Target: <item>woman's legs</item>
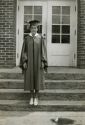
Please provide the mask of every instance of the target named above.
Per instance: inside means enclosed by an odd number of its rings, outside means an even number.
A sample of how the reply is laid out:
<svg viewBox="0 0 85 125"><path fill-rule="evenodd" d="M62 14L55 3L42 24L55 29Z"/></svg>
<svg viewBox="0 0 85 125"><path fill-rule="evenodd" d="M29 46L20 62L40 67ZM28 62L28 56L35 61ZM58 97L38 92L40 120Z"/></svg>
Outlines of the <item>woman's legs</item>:
<svg viewBox="0 0 85 125"><path fill-rule="evenodd" d="M30 90L30 98L34 98L34 90Z"/></svg>
<svg viewBox="0 0 85 125"><path fill-rule="evenodd" d="M35 90L35 98L38 98L39 90Z"/></svg>
<svg viewBox="0 0 85 125"><path fill-rule="evenodd" d="M31 90L30 93L30 99L29 104L32 105L33 105L34 101L34 90Z"/></svg>
<svg viewBox="0 0 85 125"><path fill-rule="evenodd" d="M38 106L38 96L39 90L35 90L34 102L35 107L37 104Z"/></svg>
<svg viewBox="0 0 85 125"><path fill-rule="evenodd" d="M29 104L32 105L34 104L35 106L38 105L38 98L39 90L35 90L35 93L34 90L31 90L30 93L30 99Z"/></svg>

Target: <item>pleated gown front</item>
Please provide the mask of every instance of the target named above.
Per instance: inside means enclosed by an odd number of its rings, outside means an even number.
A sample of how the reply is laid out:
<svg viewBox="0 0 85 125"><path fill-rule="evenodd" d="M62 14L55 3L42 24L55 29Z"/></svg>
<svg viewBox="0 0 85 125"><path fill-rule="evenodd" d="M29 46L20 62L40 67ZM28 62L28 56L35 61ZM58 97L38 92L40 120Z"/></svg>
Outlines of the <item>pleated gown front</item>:
<svg viewBox="0 0 85 125"><path fill-rule="evenodd" d="M34 89L36 90L43 89L44 85L44 72L42 66L42 61L41 61L44 57L46 61L46 54L47 56L46 51L46 45L43 38L38 34L37 35L33 37L29 35L25 38L24 44L23 47L24 45L22 52L23 54L23 52L26 53L28 59L27 60L27 68L24 72L24 90L34 90Z"/></svg>

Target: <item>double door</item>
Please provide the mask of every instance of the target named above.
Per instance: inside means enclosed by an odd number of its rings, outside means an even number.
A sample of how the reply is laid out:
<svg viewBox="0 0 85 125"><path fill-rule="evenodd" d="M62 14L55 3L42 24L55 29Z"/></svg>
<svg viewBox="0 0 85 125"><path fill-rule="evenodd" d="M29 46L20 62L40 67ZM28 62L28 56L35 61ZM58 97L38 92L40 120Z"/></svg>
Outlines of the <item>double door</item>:
<svg viewBox="0 0 85 125"><path fill-rule="evenodd" d="M76 4L75 0L65 1L45 1L38 2L40 1L21 1L21 0L19 1L18 18L18 28L17 47L17 56L16 62L18 66L20 58L21 50L24 38L29 32L29 26L28 22L32 20L39 20L40 22L39 28L38 29L38 33L42 34L45 38L47 43L47 47L48 63L49 66L76 66L77 56L76 57L77 49L77 38L76 34L77 24Z"/></svg>

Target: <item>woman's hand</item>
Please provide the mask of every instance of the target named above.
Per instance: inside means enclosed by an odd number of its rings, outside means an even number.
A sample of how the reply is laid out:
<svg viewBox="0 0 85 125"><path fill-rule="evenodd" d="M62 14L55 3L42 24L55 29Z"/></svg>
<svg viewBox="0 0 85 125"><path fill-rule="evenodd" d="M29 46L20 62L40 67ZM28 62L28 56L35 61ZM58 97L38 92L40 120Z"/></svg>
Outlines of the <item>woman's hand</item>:
<svg viewBox="0 0 85 125"><path fill-rule="evenodd" d="M23 65L23 68L26 69L27 69L27 65L26 61Z"/></svg>
<svg viewBox="0 0 85 125"><path fill-rule="evenodd" d="M46 68L44 68L45 73L49 73L48 72L47 66Z"/></svg>

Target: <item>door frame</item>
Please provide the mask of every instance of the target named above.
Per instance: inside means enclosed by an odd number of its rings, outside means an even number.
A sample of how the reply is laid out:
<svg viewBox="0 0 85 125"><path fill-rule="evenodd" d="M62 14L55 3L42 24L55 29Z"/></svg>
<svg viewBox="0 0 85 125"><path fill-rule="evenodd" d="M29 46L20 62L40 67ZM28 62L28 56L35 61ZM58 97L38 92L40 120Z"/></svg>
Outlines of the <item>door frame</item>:
<svg viewBox="0 0 85 125"><path fill-rule="evenodd" d="M19 58L19 36L18 38L19 32L19 23L18 19L19 5L19 1L23 1L23 0L17 0L16 14L16 66L18 66ZM77 26L77 22L76 24L75 28L76 26L75 33L75 40L74 53L73 57L74 55L74 62L73 66L76 67L77 65L77 30L78 32ZM75 10L76 14L76 17L75 18L78 23L78 15L77 17L78 13L78 1L76 0L70 0L71 1L75 1L75 8L76 12ZM41 0L40 2L50 2L48 0L44 1L46 0ZM28 0L29 1L32 1L30 2L34 1L38 1L39 2L39 0ZM53 1L57 1L55 2L60 1L61 1L63 0L52 0ZM68 1L69 0L64 0L64 1ZM25 0L24 1L28 1L26 0ZM51 0L50 0L50 1L51 1Z"/></svg>

